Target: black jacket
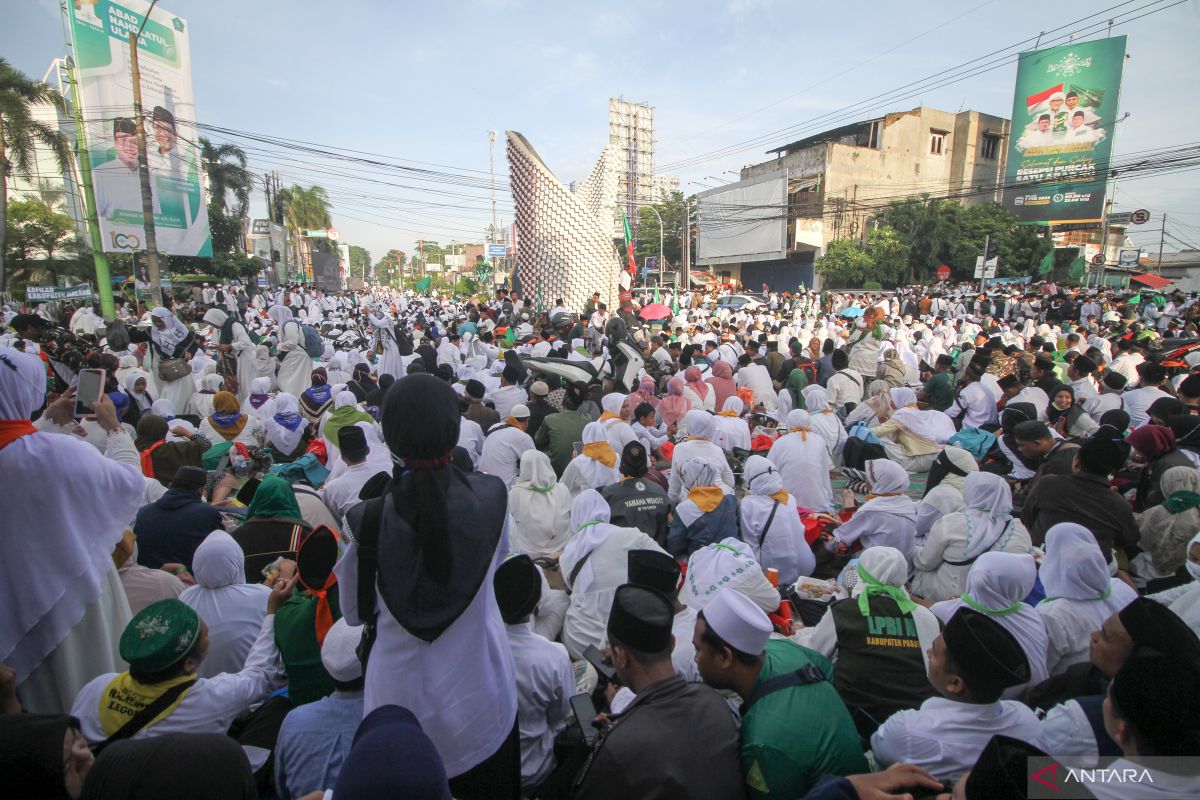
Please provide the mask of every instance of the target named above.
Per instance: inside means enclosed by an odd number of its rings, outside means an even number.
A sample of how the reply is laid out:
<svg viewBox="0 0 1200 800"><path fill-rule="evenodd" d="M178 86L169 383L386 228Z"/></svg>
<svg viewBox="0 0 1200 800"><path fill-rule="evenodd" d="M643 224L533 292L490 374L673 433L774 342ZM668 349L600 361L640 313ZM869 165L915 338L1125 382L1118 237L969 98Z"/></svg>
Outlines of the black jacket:
<svg viewBox="0 0 1200 800"><path fill-rule="evenodd" d="M205 502L193 492L176 489L170 489L155 502L142 507L137 514L133 527L137 539L139 564L154 569L160 568L164 563L180 563L190 567L194 552L201 542L214 530L223 530L221 515L214 507Z"/></svg>

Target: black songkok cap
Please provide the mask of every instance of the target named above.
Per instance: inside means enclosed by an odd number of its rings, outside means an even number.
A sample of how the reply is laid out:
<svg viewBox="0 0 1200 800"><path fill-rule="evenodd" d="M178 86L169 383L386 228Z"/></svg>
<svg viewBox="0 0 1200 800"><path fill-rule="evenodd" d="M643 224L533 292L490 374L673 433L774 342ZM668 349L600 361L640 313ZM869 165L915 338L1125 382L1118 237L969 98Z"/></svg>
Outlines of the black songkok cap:
<svg viewBox="0 0 1200 800"><path fill-rule="evenodd" d="M1139 596L1118 613L1119 620L1136 647L1148 647L1166 653L1172 653L1182 660L1200 664L1200 639L1180 616L1165 605Z"/></svg>
<svg viewBox="0 0 1200 800"><path fill-rule="evenodd" d="M1120 391L1124 389L1128 382L1127 378L1122 374L1112 370L1105 371L1102 381L1105 386L1116 391Z"/></svg>
<svg viewBox="0 0 1200 800"><path fill-rule="evenodd" d="M207 473L204 469L194 466L183 466L178 469L171 482L170 488L193 492L205 486L207 479Z"/></svg>
<svg viewBox="0 0 1200 800"><path fill-rule="evenodd" d="M369 450L363 430L356 425L346 425L339 431L338 440L339 449L344 457L358 461L366 457Z"/></svg>
<svg viewBox="0 0 1200 800"><path fill-rule="evenodd" d="M1111 435L1101 435L1099 430L1097 434L1082 443L1078 455L1081 465L1086 472L1099 475L1109 475L1116 471L1125 461L1127 454ZM1111 434L1112 430L1105 432Z"/></svg>
<svg viewBox="0 0 1200 800"><path fill-rule="evenodd" d="M483 383L475 379L471 379L466 382L465 387L466 394L470 397L477 400L482 400L486 392L486 389Z"/></svg>
<svg viewBox="0 0 1200 800"><path fill-rule="evenodd" d="M1172 650L1170 656L1149 648L1138 648L1125 662L1114 677L1110 687L1110 697L1120 716L1132 724L1141 747L1157 756L1194 756L1200 749L1200 683L1196 679L1197 662L1181 658Z"/></svg>
<svg viewBox="0 0 1200 800"><path fill-rule="evenodd" d="M625 583L616 589L608 622L607 630L610 640L645 653L662 653L670 648L674 612L671 602L661 593L644 587Z"/></svg>
<svg viewBox="0 0 1200 800"><path fill-rule="evenodd" d="M657 550L637 549L628 551L628 583L658 591L669 598L674 596L678 588L678 583L681 570L678 562L670 555Z"/></svg>
<svg viewBox="0 0 1200 800"><path fill-rule="evenodd" d="M1031 673L1028 661L1017 639L1001 625L982 613L966 607L960 607L945 626L942 635L947 649L956 664L974 699L981 702L995 701L1006 688L1029 682Z"/></svg>
<svg viewBox="0 0 1200 800"><path fill-rule="evenodd" d="M1080 355L1072 362L1072 366L1077 373L1085 376L1094 373L1097 368L1097 364L1085 355Z"/></svg>
<svg viewBox="0 0 1200 800"><path fill-rule="evenodd" d="M518 554L507 559L497 568L493 580L497 601L503 621L507 624L512 624L520 621L531 614L541 599L541 578L536 566L527 554Z"/></svg>
<svg viewBox="0 0 1200 800"><path fill-rule="evenodd" d="M1021 740L1002 735L994 735L987 744L972 768L965 785L965 795L968 800L1025 800L1029 770L1028 759L1047 755L1035 747Z"/></svg>

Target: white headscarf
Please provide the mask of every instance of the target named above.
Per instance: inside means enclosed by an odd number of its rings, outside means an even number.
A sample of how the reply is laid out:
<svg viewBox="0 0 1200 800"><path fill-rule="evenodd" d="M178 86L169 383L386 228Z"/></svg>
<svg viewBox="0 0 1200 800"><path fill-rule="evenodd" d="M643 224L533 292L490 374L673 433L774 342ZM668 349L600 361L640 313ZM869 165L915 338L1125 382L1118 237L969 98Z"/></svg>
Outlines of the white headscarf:
<svg viewBox="0 0 1200 800"><path fill-rule="evenodd" d="M750 495L761 496L767 496L775 494L784 489L780 473L767 458L757 455L751 455L744 464L744 478L746 488Z"/></svg>
<svg viewBox="0 0 1200 800"><path fill-rule="evenodd" d="M966 605L988 616L1011 632L1021 644L1031 668L1031 679L1028 685L1036 685L1048 677L1047 662L1049 639L1043 618L1035 609L1023 602L1033 589L1037 573L1037 565L1032 555L1000 552L986 552L970 568L963 597L934 604L930 609L945 624L961 606Z"/></svg>
<svg viewBox="0 0 1200 800"><path fill-rule="evenodd" d="M174 420L178 415L177 411L172 401L166 398L161 398L153 402L150 409L150 413L161 417L165 420L170 421Z"/></svg>
<svg viewBox="0 0 1200 800"><path fill-rule="evenodd" d="M1007 540L1011 535L1013 518L1011 490L1005 478L993 473L978 471L967 476L963 483L964 515L966 523L967 538L964 547L963 560L968 561L976 558L989 551L1003 550Z"/></svg>
<svg viewBox="0 0 1200 800"><path fill-rule="evenodd" d="M582 492L572 501L570 511L570 524L571 538L559 560L564 576L569 576L576 564L595 550L616 526L610 525L611 512L607 501L593 488ZM576 575L571 588L575 592L585 592L589 589L595 575L590 559Z"/></svg>
<svg viewBox="0 0 1200 800"><path fill-rule="evenodd" d="M29 420L34 411L41 406L45 395L46 383L46 374L44 365L37 356L9 348L0 350L0 420Z"/></svg>
<svg viewBox="0 0 1200 800"><path fill-rule="evenodd" d="M561 550L571 537L570 514L572 502L568 488L558 483L548 455L538 450L528 450L521 455L520 470L516 483L509 492L510 544L512 550L536 557Z"/></svg>
<svg viewBox="0 0 1200 800"><path fill-rule="evenodd" d="M302 417L299 424L292 430L280 423L276 418L282 416L299 415L299 405L296 397L290 393L282 392L275 397L274 414L264 420L265 425L270 442L281 454L286 455L292 453L298 445L304 434L307 424Z"/></svg>
<svg viewBox="0 0 1200 800"><path fill-rule="evenodd" d="M218 530L209 534L197 548L193 556L192 572L197 584L184 589L179 599L194 610L208 626L209 650L197 673L201 677L211 677L224 672L236 673L244 667L245 659L261 627L271 589L258 583L245 583L244 552L238 543L226 532Z"/></svg>
<svg viewBox="0 0 1200 800"><path fill-rule="evenodd" d="M221 390L224 384L223 378L214 372L204 374L201 380L201 391L207 393L215 393Z"/></svg>
<svg viewBox="0 0 1200 800"><path fill-rule="evenodd" d="M616 452L617 461L610 467L582 453L571 462L580 474L586 484L591 488L599 488L620 480L619 464L620 452ZM599 422L591 422L586 425L581 434L581 440L585 445L600 442L609 442L606 425Z"/></svg>
<svg viewBox="0 0 1200 800"><path fill-rule="evenodd" d="M279 329L282 334L282 328L286 322L294 318L291 308L281 305L273 305L267 312L269 318L275 322Z"/></svg>
<svg viewBox="0 0 1200 800"><path fill-rule="evenodd" d="M228 319L228 313L221 309L214 307L207 310L203 317L203 321L218 329L222 327Z"/></svg>
<svg viewBox="0 0 1200 800"><path fill-rule="evenodd" d="M354 394L349 391L340 391L335 395L334 402L334 408L353 407L357 406L358 401Z"/></svg>
<svg viewBox="0 0 1200 800"><path fill-rule="evenodd" d="M890 417L890 421L894 421L911 434L932 444L945 444L956 432L953 421L943 412L932 409L922 411L916 407L917 399L914 391L909 387L890 388L890 398L896 409Z"/></svg>
<svg viewBox="0 0 1200 800"><path fill-rule="evenodd" d="M150 384L150 375L142 369L134 368L126 373L122 383L127 395L138 405L139 411L143 412L152 408L153 403L147 392ZM135 391L134 387L139 379L143 379L147 382L142 392Z"/></svg>
<svg viewBox="0 0 1200 800"><path fill-rule="evenodd" d="M694 409L688 411L683 418L683 422L689 437L711 441L715 428L714 416L704 411Z"/></svg>
<svg viewBox="0 0 1200 800"><path fill-rule="evenodd" d="M704 513L694 502L685 496L692 488L717 486L721 488L721 466L702 458L693 458L686 461L678 467L685 498L675 506L675 514L685 525L689 526Z"/></svg>
<svg viewBox="0 0 1200 800"><path fill-rule="evenodd" d="M186 338L190 331L175 315L164 307L160 306L155 308L150 312L151 316L156 317L165 323L165 328L161 330L157 326L152 324L150 334L153 341L161 350L169 356L173 353L175 348Z"/></svg>
<svg viewBox="0 0 1200 800"><path fill-rule="evenodd" d="M1110 577L1107 563L1103 557L1096 539L1088 529L1076 523L1058 523L1048 530L1045 539L1046 554L1041 566L1040 575L1047 600L1062 599L1099 602L1106 606L1116 593L1113 585L1119 581ZM1111 614L1121 608L1124 603L1107 611Z"/></svg>
<svg viewBox="0 0 1200 800"><path fill-rule="evenodd" d="M744 401L739 397L735 395L730 395L724 402L721 411L733 411L739 416L743 413L745 406Z"/></svg>
<svg viewBox="0 0 1200 800"><path fill-rule="evenodd" d="M721 542L703 547L693 552L688 561L687 573L683 589L683 599L689 608L700 612L720 589L728 587L736 590L749 598L766 613L776 612L780 603L780 596L777 589L770 584L747 544L734 538L727 538Z"/></svg>
<svg viewBox="0 0 1200 800"><path fill-rule="evenodd" d="M873 459L865 462L865 473L870 493L880 495L867 500L860 509L859 513L868 510L886 512L906 517L916 524L916 506L912 499L905 494L909 484L908 472L896 462L886 459Z"/></svg>

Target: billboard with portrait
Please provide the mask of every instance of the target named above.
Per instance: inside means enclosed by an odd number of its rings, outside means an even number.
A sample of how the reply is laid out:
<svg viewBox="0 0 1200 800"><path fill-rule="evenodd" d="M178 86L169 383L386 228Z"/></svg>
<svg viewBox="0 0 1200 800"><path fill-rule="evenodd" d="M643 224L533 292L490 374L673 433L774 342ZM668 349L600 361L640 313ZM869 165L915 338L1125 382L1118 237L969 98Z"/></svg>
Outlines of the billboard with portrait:
<svg viewBox="0 0 1200 800"><path fill-rule="evenodd" d="M1025 223L1045 225L1061 222L1100 222L1103 215L1105 188L1112 146L1127 37L1119 36L1022 53L1019 58L1004 190L1004 205Z"/></svg>
<svg viewBox="0 0 1200 800"><path fill-rule="evenodd" d="M170 255L211 257L212 249L194 122L196 116L192 85L186 21L157 5L146 19L150 4L144 0L74 0L68 3L72 41L93 178L94 192L104 251L129 253L145 249L145 232L136 139L138 121L134 117L129 38L146 20L138 44L145 135L158 250Z"/></svg>

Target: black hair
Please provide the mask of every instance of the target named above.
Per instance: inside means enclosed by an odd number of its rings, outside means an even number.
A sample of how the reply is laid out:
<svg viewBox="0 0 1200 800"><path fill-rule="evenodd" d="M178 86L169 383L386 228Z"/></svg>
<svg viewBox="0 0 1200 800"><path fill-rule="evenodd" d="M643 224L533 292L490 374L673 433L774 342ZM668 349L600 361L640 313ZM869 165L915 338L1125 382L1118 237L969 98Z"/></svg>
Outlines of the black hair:
<svg viewBox="0 0 1200 800"><path fill-rule="evenodd" d="M957 676L963 683L964 690L960 697L962 702L977 704L989 704L998 701L1005 690L1003 686L997 686L985 694L972 687L971 681L947 649L944 660L944 671L948 674Z"/></svg>
<svg viewBox="0 0 1200 800"><path fill-rule="evenodd" d="M1012 435L1017 442L1032 442L1049 440L1053 438L1048 427L1043 422L1036 420L1027 420L1017 424L1013 429Z"/></svg>
<svg viewBox="0 0 1200 800"><path fill-rule="evenodd" d="M847 368L849 364L849 357L845 350L834 350L830 356L832 365L835 370L839 370Z"/></svg>
<svg viewBox="0 0 1200 800"><path fill-rule="evenodd" d="M647 402L643 402L638 404L634 411L634 419L637 420L648 415L652 416L656 413L654 406Z"/></svg>

